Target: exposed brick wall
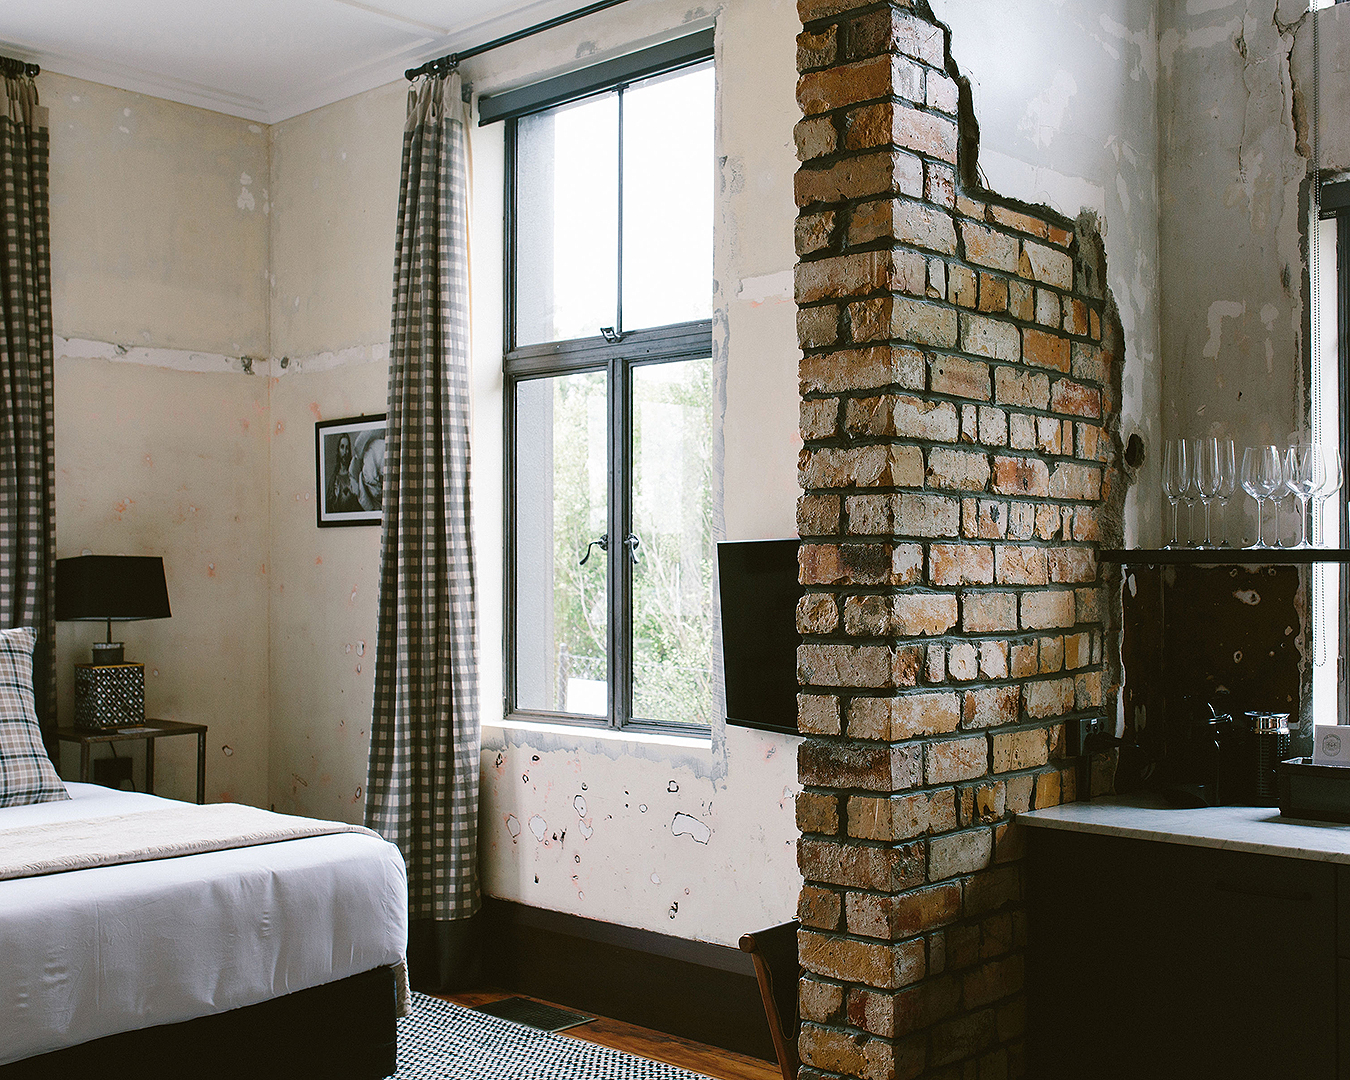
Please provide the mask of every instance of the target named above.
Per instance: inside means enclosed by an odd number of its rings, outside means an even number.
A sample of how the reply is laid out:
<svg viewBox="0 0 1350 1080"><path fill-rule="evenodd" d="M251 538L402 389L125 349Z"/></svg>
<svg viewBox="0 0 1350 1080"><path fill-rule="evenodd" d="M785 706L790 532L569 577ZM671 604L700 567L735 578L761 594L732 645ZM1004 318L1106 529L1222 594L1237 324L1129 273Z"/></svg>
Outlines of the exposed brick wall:
<svg viewBox="0 0 1350 1080"><path fill-rule="evenodd" d="M1101 344L1111 309L1101 292L1100 246L1056 214L1012 205L961 181L973 143L944 30L921 3L799 0L799 151L796 292L801 360L800 566L807 593L799 608L800 762L801 961L802 1077L1001 1079L1023 1075L1023 886L1016 812L1078 797L1080 771L1063 755L1065 718L1104 711L1107 605L1096 556L1112 484L1113 352Z"/></svg>

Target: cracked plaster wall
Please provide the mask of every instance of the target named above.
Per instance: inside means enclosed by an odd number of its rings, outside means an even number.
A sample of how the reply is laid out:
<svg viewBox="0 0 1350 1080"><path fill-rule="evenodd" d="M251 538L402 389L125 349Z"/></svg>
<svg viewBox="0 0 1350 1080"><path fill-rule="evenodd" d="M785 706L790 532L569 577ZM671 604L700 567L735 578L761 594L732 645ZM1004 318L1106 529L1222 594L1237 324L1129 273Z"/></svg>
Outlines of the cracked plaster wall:
<svg viewBox="0 0 1350 1080"><path fill-rule="evenodd" d="M1296 0L1179 0L1161 5L1160 42L1163 92L1160 99L1162 288L1161 292L1165 434L1169 437L1216 434L1233 436L1237 445L1282 441L1306 428L1306 390L1302 363L1305 274L1300 202L1307 174L1306 148L1295 132L1295 89L1310 101L1311 34L1305 4ZM1347 78L1350 49L1350 14L1343 5L1322 11L1323 165L1350 167ZM1247 530L1254 531L1254 516L1242 498Z"/></svg>
<svg viewBox="0 0 1350 1080"><path fill-rule="evenodd" d="M1003 196L1052 207L1073 220L1086 210L1098 220L1106 254L1107 283L1119 310L1125 341L1120 427L1122 439L1137 431L1151 449L1161 437L1160 321L1156 290L1159 273L1157 103L1159 75L1155 0L1026 0L1013 5L1000 0L931 0L934 13L951 28L951 53L969 82L980 131L979 166L987 187ZM1125 500L1125 538L1128 545L1153 545L1160 534L1157 455L1149 453Z"/></svg>

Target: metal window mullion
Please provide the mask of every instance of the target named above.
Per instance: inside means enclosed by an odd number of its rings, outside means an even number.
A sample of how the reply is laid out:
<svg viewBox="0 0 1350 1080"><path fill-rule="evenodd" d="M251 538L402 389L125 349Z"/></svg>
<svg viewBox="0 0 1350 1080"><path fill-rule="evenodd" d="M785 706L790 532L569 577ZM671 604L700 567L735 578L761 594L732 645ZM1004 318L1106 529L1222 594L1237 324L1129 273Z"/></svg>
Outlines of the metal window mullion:
<svg viewBox="0 0 1350 1080"><path fill-rule="evenodd" d="M1336 369L1341 397L1341 468L1350 468L1350 207L1336 213ZM1339 686L1336 695L1336 722L1343 725L1350 721L1350 669L1345 659L1347 649L1350 645L1350 566L1341 566L1341 581L1341 641L1336 662ZM1341 547L1350 547L1350 507L1347 503L1344 488L1336 496L1336 508L1341 518ZM1320 328L1316 327L1311 332L1320 333Z"/></svg>
<svg viewBox="0 0 1350 1080"><path fill-rule="evenodd" d="M611 358L609 371L610 403L609 413L611 478L610 493L610 516L611 540L609 552L610 611L609 616L611 723L616 729L625 726L631 716L631 566L624 540L630 531L631 509L629 494L631 467L628 425L629 380L626 361L618 355Z"/></svg>
<svg viewBox="0 0 1350 1080"><path fill-rule="evenodd" d="M505 148L503 206L504 251L503 266L503 410L504 458L503 551L505 562L503 577L503 714L510 714L517 706L516 669L517 638L516 633L516 538L515 517L517 453L516 449L515 383L509 374L506 357L515 343L515 217L517 149L517 124L513 117L504 126Z"/></svg>
<svg viewBox="0 0 1350 1080"><path fill-rule="evenodd" d="M623 276L624 224L624 111L626 86L622 85L616 88L617 96L616 152L617 180L617 236L616 255L617 259L615 328L621 335L623 331Z"/></svg>

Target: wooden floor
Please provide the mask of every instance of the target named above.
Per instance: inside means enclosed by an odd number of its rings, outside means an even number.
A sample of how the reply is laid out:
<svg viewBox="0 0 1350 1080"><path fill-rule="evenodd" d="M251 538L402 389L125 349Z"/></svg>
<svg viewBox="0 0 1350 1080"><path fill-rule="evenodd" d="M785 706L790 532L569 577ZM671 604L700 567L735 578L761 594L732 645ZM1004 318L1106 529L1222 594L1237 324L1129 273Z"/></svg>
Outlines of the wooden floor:
<svg viewBox="0 0 1350 1080"><path fill-rule="evenodd" d="M581 1039L649 1059L660 1061L719 1080L782 1080L776 1064L607 1018L598 1018L594 1021L557 1033L565 1037ZM469 1008L516 995L503 991L482 990L441 996L446 1000ZM545 1002L563 1008L572 1008L564 1003Z"/></svg>

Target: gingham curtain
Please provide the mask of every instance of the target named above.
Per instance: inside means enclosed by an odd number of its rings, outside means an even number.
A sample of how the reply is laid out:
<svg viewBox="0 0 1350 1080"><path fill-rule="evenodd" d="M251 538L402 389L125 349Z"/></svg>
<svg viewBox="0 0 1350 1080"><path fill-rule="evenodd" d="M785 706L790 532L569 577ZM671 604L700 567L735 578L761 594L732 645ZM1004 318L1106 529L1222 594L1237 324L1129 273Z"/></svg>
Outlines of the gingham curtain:
<svg viewBox="0 0 1350 1080"><path fill-rule="evenodd" d="M409 972L418 987L449 988L474 980L477 950L470 917L478 911L477 844L480 739L474 582L469 490L469 351L466 116L459 75L425 78L411 87L405 128L392 316L380 602L365 823L399 846L407 863L410 910Z"/></svg>
<svg viewBox="0 0 1350 1080"><path fill-rule="evenodd" d="M53 745L55 720L54 586L55 541L53 405L53 342L48 215L48 148L47 109L40 106L34 81L26 77L0 77L0 242L4 247L0 266L0 627L33 626L39 641L34 653L34 684L37 710L49 748Z"/></svg>

